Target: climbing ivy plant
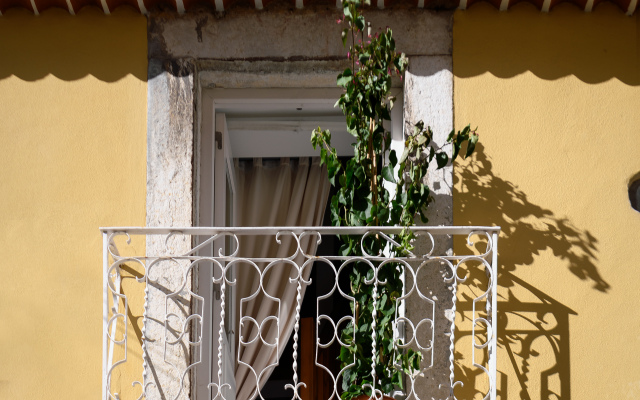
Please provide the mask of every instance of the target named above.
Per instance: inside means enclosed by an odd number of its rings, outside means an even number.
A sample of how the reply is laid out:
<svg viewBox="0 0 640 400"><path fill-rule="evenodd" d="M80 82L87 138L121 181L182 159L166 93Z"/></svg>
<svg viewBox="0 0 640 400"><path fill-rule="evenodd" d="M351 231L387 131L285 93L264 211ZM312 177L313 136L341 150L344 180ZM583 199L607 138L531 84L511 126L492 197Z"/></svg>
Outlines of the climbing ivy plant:
<svg viewBox="0 0 640 400"><path fill-rule="evenodd" d="M331 143L331 133L318 127L312 134L311 141L314 149L320 149L321 163L326 164L330 183L337 187L337 193L330 199L331 221L333 226L401 226L402 233L392 238L399 244L392 248L393 255L406 256L413 248L414 234L407 228L413 226L417 217L427 223L426 210L432 199L426 180L427 169L434 161L439 169L456 159L465 143L466 148L462 156L466 158L473 153L479 135L468 126L461 131L452 131L446 140L452 147L452 157L433 142L433 130L419 120L405 136L404 151L399 157L391 147L391 135L386 127L395 99L390 93L393 75L402 77L407 68L408 60L405 54L397 52L391 29L387 28L373 34L362 13L362 7L369 1L343 0L343 17L337 21L343 25L342 38L351 66L337 76L337 85L345 89L336 104L344 112L348 131L355 139L354 156L345 162L341 161ZM350 400L358 395L389 394L396 388L403 390L402 373L413 375L420 368L421 354L412 350L399 351L395 345L393 331L397 299L404 293L400 266L394 263L374 264L378 270L377 279L387 284L377 286L374 304L373 270L368 263L355 263L350 276L350 289L355 301L352 307L355 323L347 325L340 333L341 340L348 345L340 349L341 368L347 367L342 378L342 400ZM387 242L377 235L365 237L342 236L341 255L362 255L361 240L366 254L381 255ZM386 180L396 190L391 192L383 185ZM372 333L376 329L376 345L374 351ZM376 362L375 374L371 374L374 357Z"/></svg>

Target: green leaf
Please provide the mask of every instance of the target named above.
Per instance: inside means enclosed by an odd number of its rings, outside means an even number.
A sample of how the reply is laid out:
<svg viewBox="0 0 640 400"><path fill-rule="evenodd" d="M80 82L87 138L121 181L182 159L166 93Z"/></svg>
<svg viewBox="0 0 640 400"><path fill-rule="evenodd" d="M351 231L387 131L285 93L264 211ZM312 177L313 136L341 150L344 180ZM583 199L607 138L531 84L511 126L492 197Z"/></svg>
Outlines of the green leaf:
<svg viewBox="0 0 640 400"><path fill-rule="evenodd" d="M424 125L423 121L420 121L414 125L413 130L413 136L418 136L423 129Z"/></svg>
<svg viewBox="0 0 640 400"><path fill-rule="evenodd" d="M363 182L365 179L365 171L363 166L361 165L357 167L354 173L354 175L359 181Z"/></svg>
<svg viewBox="0 0 640 400"><path fill-rule="evenodd" d="M346 243L341 246L340 248L340 252L342 256L347 256L351 255L351 252L353 248L351 241L350 243L346 244Z"/></svg>
<svg viewBox="0 0 640 400"><path fill-rule="evenodd" d="M382 175L384 179L392 183L396 183L396 182L393 175L393 168L389 165L388 165L382 168Z"/></svg>
<svg viewBox="0 0 640 400"><path fill-rule="evenodd" d="M343 376L342 385L342 390L346 392L349 388L351 379L351 369L346 369L344 372ZM342 349L341 347L341 357L342 355L342 350L345 350L344 346ZM345 362L349 359L344 359L341 361Z"/></svg>
<svg viewBox="0 0 640 400"><path fill-rule="evenodd" d="M405 161L408 157L409 153L409 149L407 148L405 148L401 157L399 161L401 163L405 162Z"/></svg>
<svg viewBox="0 0 640 400"><path fill-rule="evenodd" d="M389 110L390 109L386 107L382 107L379 112L379 117L384 120L391 120L391 116Z"/></svg>
<svg viewBox="0 0 640 400"><path fill-rule="evenodd" d="M366 52L364 52L359 54L359 58L358 59L360 63L364 64L368 62L370 57L370 54Z"/></svg>
<svg viewBox="0 0 640 400"><path fill-rule="evenodd" d="M343 12L344 16L350 19L352 16L352 14L350 9L347 5L346 7L343 7Z"/></svg>
<svg viewBox="0 0 640 400"><path fill-rule="evenodd" d="M378 218L381 222L382 225L386 225L383 223L386 222L388 218L389 214L389 210L385 207L379 207L378 212Z"/></svg>
<svg viewBox="0 0 640 400"><path fill-rule="evenodd" d="M421 358L419 353L415 353L415 357L413 359L412 366L414 370L418 370L420 368L420 364Z"/></svg>
<svg viewBox="0 0 640 400"><path fill-rule="evenodd" d="M346 87L353 79L353 72L348 67L343 73L338 75L337 81L337 85L341 87Z"/></svg>
<svg viewBox="0 0 640 400"><path fill-rule="evenodd" d="M461 145L458 140L460 137L459 135L455 142L452 143L452 161L456 159L459 153L459 152Z"/></svg>
<svg viewBox="0 0 640 400"><path fill-rule="evenodd" d="M343 187L339 192L338 195L338 202L343 205L347 205L347 201L345 197L345 191Z"/></svg>
<svg viewBox="0 0 640 400"><path fill-rule="evenodd" d="M465 156L465 158L469 157L474 151L477 142L479 138L480 137L476 134L469 136L469 139L467 149Z"/></svg>
<svg viewBox="0 0 640 400"><path fill-rule="evenodd" d="M341 87L346 87L350 83L353 78L350 76L339 76L337 80L337 85Z"/></svg>
<svg viewBox="0 0 640 400"><path fill-rule="evenodd" d="M467 125L463 130L461 134L464 137L466 137L470 131L470 125Z"/></svg>
<svg viewBox="0 0 640 400"><path fill-rule="evenodd" d="M403 207L406 206L408 198L407 194L406 192L402 192L400 196L400 203Z"/></svg>
<svg viewBox="0 0 640 400"><path fill-rule="evenodd" d="M392 149L389 154L389 161L391 166L394 167L396 166L398 161L395 150Z"/></svg>
<svg viewBox="0 0 640 400"><path fill-rule="evenodd" d="M443 152L438 152L440 153L436 153L436 159L438 167L438 169L440 169L446 166L448 162L448 158L447 154Z"/></svg>

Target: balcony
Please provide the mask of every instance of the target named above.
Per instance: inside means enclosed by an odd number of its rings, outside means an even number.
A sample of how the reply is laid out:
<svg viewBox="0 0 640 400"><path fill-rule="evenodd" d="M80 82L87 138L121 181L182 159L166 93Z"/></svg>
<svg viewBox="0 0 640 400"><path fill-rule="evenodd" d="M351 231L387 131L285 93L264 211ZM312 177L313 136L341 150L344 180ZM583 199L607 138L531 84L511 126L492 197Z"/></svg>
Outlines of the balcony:
<svg viewBox="0 0 640 400"><path fill-rule="evenodd" d="M408 371L394 361L392 369L399 370L401 378L390 390L368 384L367 391L379 399L384 393L397 399L464 398L496 399L497 255L499 227L414 227L416 247L405 257L393 256L400 228L302 227L208 228L113 228L102 228L104 273L103 292L103 399L207 399L226 400L279 399L326 400L339 398L345 389L345 376L357 361L341 363L336 360L341 351L358 343L359 332L371 332L371 338L361 342L370 346L371 371L381 371L381 325L390 326L394 338L387 343L394 360L409 351L419 354L416 367ZM362 273L360 284L369 287L374 310L359 309L351 291L350 275ZM385 271L391 269L400 275L402 293L392 300L384 295ZM386 319L374 314L371 330L358 326L359 313L377 313L385 302L390 302L392 311ZM340 238L354 236L360 245L359 256L340 256ZM384 244L376 255L367 253L372 239ZM345 339L344 330L351 325L353 332L350 340Z"/></svg>

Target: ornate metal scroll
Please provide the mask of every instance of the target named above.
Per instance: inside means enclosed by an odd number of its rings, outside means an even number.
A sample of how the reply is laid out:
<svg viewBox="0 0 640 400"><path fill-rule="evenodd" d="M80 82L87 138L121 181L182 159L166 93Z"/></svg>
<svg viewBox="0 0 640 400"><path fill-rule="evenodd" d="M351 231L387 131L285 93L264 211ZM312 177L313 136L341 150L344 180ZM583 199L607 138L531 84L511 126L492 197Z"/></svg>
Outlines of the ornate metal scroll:
<svg viewBox="0 0 640 400"><path fill-rule="evenodd" d="M389 299L378 297L387 282L380 274L383 268L398 268L404 281L402 294L395 299L393 319L393 358L411 349L421 355L418 367L408 371L394 361L394 367L402 372L402 381L388 394L374 383L364 385L372 400L389 394L396 398L420 400L434 398L462 399L478 397L496 400L496 333L497 241L499 228L475 227L415 227L415 233L428 250L405 257L392 256L398 228L380 228L370 232L363 228L283 227L279 228L104 228L103 399L196 399L234 400L267 399L261 386L279 363L279 356L290 337L293 342L293 359L290 382L283 385L293 400L306 400L302 390L309 385L301 378L301 308L306 290L312 283L311 268L324 268L333 284L316 298L314 368L332 386L325 400L339 399L344 389L342 383L356 361L338 366L323 354L333 347L349 347L341 337L342 330L349 325L354 326L354 342L358 331L354 297L344 283L356 264L366 266L370 272L364 281L372 290L374 316L371 331L371 377L375 378L381 342L376 333L376 305ZM362 256L315 255L305 243L319 243L330 235L353 235L360 239ZM244 256L243 236L261 236L287 249L278 256ZM447 240L451 236L462 236L467 242L456 245L454 254L433 254L439 240ZM134 281L143 287L141 300L123 288L123 277L127 269L138 271ZM340 316L322 311L324 303L338 298L350 305ZM382 254L369 254L364 243L374 235L388 244ZM143 236L147 254L121 250L136 236ZM486 376L484 383L464 382L464 370ZM466 342L455 335L461 324L471 324ZM138 332L131 323L135 315L142 321ZM136 313L131 309L134 302L143 306ZM470 307L457 308L460 301L470 303ZM229 297L230 293L239 293L239 298Z"/></svg>

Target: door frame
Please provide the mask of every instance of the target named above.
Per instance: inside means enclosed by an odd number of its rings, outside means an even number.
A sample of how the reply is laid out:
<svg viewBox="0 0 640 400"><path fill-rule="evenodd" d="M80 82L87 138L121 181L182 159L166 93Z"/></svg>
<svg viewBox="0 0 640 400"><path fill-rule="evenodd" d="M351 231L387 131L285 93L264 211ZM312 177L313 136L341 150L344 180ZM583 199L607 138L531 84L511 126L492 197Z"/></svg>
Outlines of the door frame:
<svg viewBox="0 0 640 400"><path fill-rule="evenodd" d="M193 196L198 199L197 208L197 226L218 226L223 227L232 226L235 219L235 206L229 222L227 212L227 182L235 196L236 181L226 122L225 114L216 112L215 104L212 97L204 95L202 99L203 114L200 137L199 168L199 192ZM216 304L220 304L220 288L211 280L211 268L201 266L193 277L193 286L197 294L202 296L204 305L200 332L202 336L200 347L200 356L192 355L192 362L199 361L194 370L191 390L196 399L211 398L211 388L208 383L216 382L218 373L218 365L213 355L216 345L212 339L219 334L214 330L220 323L220 314L213 313ZM235 394L235 382L232 380L235 361L227 355L234 354L235 346L234 332L235 298L232 290L228 290L225 295L226 303L226 313L229 317L226 329L229 334L224 336L224 348L231 348L224 360L222 377L224 382L230 384L232 390ZM201 255L211 257L225 251L225 245L228 238L224 237L198 251ZM208 238L193 237L194 247L200 244ZM232 282L234 277L227 274L227 278ZM225 395L226 400L232 400L231 396Z"/></svg>
<svg viewBox="0 0 640 400"><path fill-rule="evenodd" d="M332 107L342 91L338 89L294 89L210 89L201 91L200 125L195 176L197 184L194 197L197 201L195 208L196 220L199 226L225 226L226 200L226 172L234 173L230 136L227 129L226 113L253 111L262 112L281 109L312 107ZM194 278L193 286L198 294L204 298L205 307L203 311L201 363L196 367L192 384L192 393L196 393L196 400L203 397L210 398L210 389L201 381L215 382L217 374L217 365L213 356L213 351L216 346L212 339L218 334L212 331L220 323L215 314L211 320L215 289L209 276L210 268L200 268L198 273ZM403 130L403 106L401 89L393 89L394 94L399 99L393 109L390 130L392 137L392 148L401 153L404 147ZM218 245L205 250L209 256L216 254L222 247ZM297 147L289 150L293 152L308 151ZM194 245L200 244L199 238L194 238ZM234 367L235 360L224 368ZM311 149L311 143L307 139L306 146ZM229 376L229 371L224 370L222 375ZM228 300L227 304L231 305L234 301ZM292 153L292 157L300 156ZM388 190L396 190L391 186ZM279 146L278 142L272 145Z"/></svg>

